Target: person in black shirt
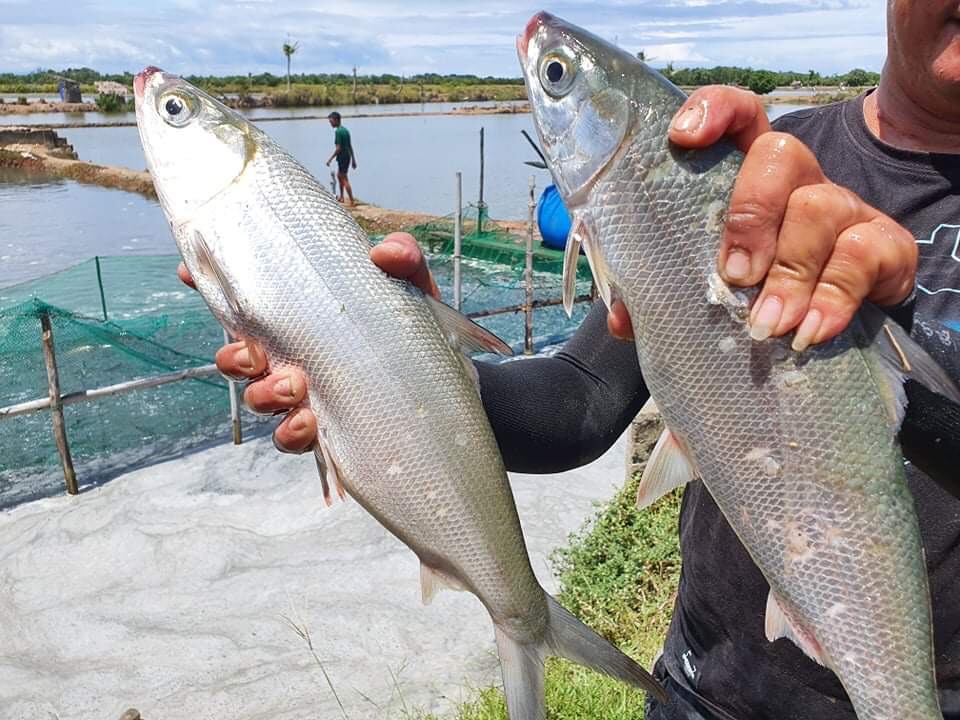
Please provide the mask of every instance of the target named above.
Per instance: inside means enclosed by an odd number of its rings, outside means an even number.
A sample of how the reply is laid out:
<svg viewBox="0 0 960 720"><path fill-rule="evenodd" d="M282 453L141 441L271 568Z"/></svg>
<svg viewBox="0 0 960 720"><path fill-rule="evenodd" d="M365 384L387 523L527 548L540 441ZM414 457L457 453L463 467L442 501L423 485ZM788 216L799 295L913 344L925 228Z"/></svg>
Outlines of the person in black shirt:
<svg viewBox="0 0 960 720"><path fill-rule="evenodd" d="M887 308L956 380L960 380L960 147L960 8L955 0L890 0L888 7L888 57L878 89L849 101L794 113L776 121L773 133L755 96L729 88L705 88L694 93L676 116L670 139L682 147L703 147L726 135L747 153L733 196L718 268L731 285L764 284L750 320L756 337L795 331L818 343L840 332L865 298ZM683 570L672 622L655 672L671 692L668 704L649 703L647 720L854 719L853 710L834 674L812 662L787 640L767 642L763 628L766 583L700 481L685 490L680 522ZM622 308L597 306L558 355L499 365L478 364L482 397L508 468L520 472L555 472L592 461L615 441L648 397L633 345L616 338L630 336L629 320ZM900 435L927 556L934 624L935 660L945 719L960 720L960 482L952 461L960 447L960 407L908 382L909 407ZM246 402L261 413L293 409L274 434L278 447L294 451L309 449L317 432L313 414L299 406L307 387L299 374L275 373L247 386ZM370 253L384 270L437 294L422 256L410 236L393 235ZM259 347L238 342L221 349L216 361L224 373L256 379L267 370Z"/></svg>

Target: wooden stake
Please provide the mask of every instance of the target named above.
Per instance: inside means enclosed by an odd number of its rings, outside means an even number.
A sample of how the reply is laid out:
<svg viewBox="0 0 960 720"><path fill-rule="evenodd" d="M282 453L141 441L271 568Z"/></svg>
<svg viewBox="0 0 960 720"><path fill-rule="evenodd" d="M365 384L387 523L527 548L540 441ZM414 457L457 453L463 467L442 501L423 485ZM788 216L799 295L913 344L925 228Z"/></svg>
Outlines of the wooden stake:
<svg viewBox="0 0 960 720"><path fill-rule="evenodd" d="M533 246L535 202L535 177L531 174L529 182L528 219L526 250L525 280L526 288L525 317L525 330L524 351L525 355L533 355L533 299L534 295L533 278Z"/></svg>
<svg viewBox="0 0 960 720"><path fill-rule="evenodd" d="M457 171L455 184L456 206L454 221L454 240L453 263L454 278L453 283L453 293L454 307L457 311L461 311L462 301L462 270L461 266L462 246L462 174Z"/></svg>
<svg viewBox="0 0 960 720"><path fill-rule="evenodd" d="M54 435L62 464L67 492L72 495L78 494L78 486L66 435L65 424L60 396L60 390L50 318L48 312L44 312L40 315L42 330L42 341L47 373L50 405L53 424Z"/></svg>
<svg viewBox="0 0 960 720"><path fill-rule="evenodd" d="M242 432L241 421L237 397L236 382L227 378L232 426L233 443L236 445L242 444ZM232 343L232 339L228 332L224 329L223 333L226 344Z"/></svg>

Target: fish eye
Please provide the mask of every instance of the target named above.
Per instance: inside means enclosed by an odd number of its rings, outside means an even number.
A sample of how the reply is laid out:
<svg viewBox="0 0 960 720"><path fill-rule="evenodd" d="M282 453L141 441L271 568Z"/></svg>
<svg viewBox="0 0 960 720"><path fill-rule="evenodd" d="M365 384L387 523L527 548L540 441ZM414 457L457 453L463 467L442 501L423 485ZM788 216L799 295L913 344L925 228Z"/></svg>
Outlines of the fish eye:
<svg viewBox="0 0 960 720"><path fill-rule="evenodd" d="M166 101L164 108L169 116L176 117L184 108L184 103L178 98L171 98Z"/></svg>
<svg viewBox="0 0 960 720"><path fill-rule="evenodd" d="M572 86L577 75L577 68L574 58L568 53L561 50L557 50L546 54L540 66L540 78L542 86L548 94L557 97L566 93Z"/></svg>
<svg viewBox="0 0 960 720"><path fill-rule="evenodd" d="M166 123L174 127L182 127L188 124L196 115L197 103L190 97L181 93L169 93L160 97L157 104L159 114Z"/></svg>

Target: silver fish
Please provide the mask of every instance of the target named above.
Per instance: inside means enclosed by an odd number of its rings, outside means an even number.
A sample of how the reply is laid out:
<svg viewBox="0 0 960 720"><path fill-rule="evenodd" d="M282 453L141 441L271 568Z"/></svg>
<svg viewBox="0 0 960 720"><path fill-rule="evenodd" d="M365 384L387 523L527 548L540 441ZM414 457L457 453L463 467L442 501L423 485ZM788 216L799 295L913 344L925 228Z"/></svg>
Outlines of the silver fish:
<svg viewBox="0 0 960 720"><path fill-rule="evenodd" d="M509 711L514 720L544 718L543 662L548 653L561 655L662 695L662 689L641 667L577 620L544 591L532 572L507 476L479 396L473 367L461 351L510 350L480 327L404 282L389 278L369 260L369 239L349 214L300 164L241 116L179 78L148 67L135 81L138 126L147 161L178 247L204 299L218 320L236 337L253 339L264 345L272 369L297 368L308 377L310 407L316 414L320 431L318 459L323 472L419 556L424 602L442 584L474 593L487 608L494 623Z"/></svg>
<svg viewBox="0 0 960 720"><path fill-rule="evenodd" d="M958 391L942 370L897 326L875 309L865 308L848 331L832 341L798 354L787 339L751 340L747 320L756 288L745 292L727 287L715 272L724 216L743 155L724 142L702 151L682 151L667 142L669 123L686 96L640 60L587 32L543 13L532 18L517 44L537 129L554 179L574 220L566 256L574 261L582 244L604 300L623 299L631 318L644 379L669 428L655 450L641 484L641 506L695 477L700 477L770 585L765 629L768 639L791 638L807 655L836 672L861 720L940 720L934 672L929 593L919 532L896 435L905 405L901 379L912 365L912 376L956 399ZM569 301L575 263L567 263L565 294Z"/></svg>

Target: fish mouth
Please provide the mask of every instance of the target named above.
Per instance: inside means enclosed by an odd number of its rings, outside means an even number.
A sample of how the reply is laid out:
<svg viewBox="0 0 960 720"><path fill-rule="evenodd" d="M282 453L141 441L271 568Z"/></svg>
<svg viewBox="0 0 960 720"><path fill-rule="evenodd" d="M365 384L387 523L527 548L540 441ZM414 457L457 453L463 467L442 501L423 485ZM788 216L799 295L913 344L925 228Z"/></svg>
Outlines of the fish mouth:
<svg viewBox="0 0 960 720"><path fill-rule="evenodd" d="M162 70L154 66L149 66L134 77L134 91L135 99L138 101L142 100L145 88L147 83L154 74L163 72Z"/></svg>
<svg viewBox="0 0 960 720"><path fill-rule="evenodd" d="M521 58L524 59L528 56L529 43L531 39L541 27L556 19L552 15L544 11L541 11L533 16L528 22L523 32L517 38L517 48Z"/></svg>

